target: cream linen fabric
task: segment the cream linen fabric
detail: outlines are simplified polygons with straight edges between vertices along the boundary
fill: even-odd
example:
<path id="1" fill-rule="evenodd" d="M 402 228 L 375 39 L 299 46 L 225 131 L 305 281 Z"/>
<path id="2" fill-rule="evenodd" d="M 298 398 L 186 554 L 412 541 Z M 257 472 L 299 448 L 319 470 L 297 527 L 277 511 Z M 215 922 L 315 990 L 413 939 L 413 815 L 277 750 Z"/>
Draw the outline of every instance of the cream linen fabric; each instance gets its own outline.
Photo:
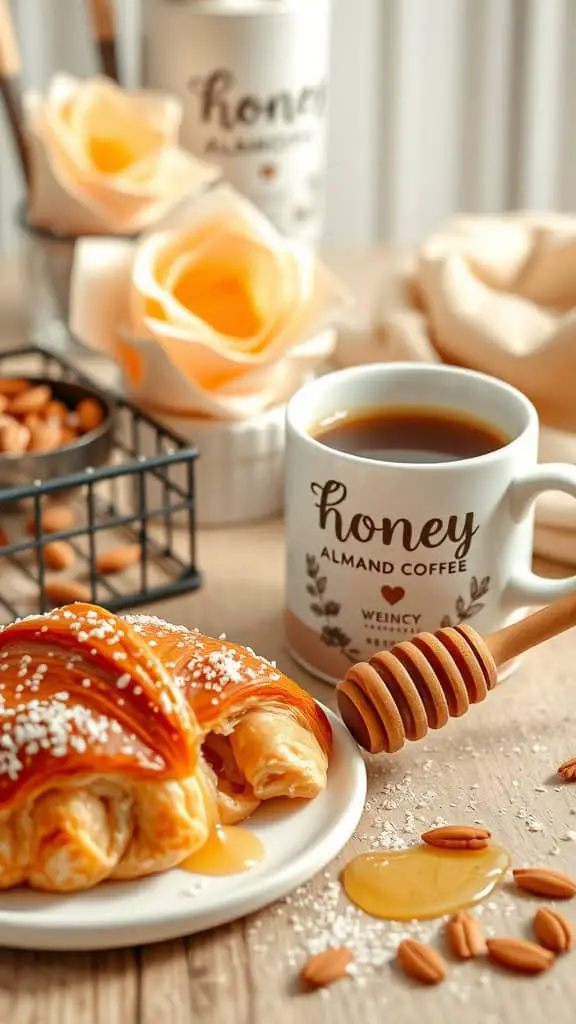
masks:
<path id="1" fill-rule="evenodd" d="M 576 461 L 576 217 L 521 212 L 499 217 L 457 217 L 425 240 L 418 252 L 398 262 L 384 282 L 374 312 L 374 329 L 369 336 L 344 337 L 337 356 L 341 366 L 370 361 L 445 361 L 489 373 L 516 386 L 535 402 L 542 423 L 540 461 Z M 555 492 L 544 495 L 537 503 L 536 551 L 542 556 L 576 565 L 576 500 Z"/>

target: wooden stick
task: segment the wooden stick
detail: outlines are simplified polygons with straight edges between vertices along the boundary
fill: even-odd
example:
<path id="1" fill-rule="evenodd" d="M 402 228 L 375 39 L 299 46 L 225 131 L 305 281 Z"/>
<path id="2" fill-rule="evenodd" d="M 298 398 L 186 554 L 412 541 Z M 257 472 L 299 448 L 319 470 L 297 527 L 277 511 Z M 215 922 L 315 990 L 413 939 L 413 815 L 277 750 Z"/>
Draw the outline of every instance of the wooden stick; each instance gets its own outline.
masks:
<path id="1" fill-rule="evenodd" d="M 521 654 L 533 647 L 576 625 L 576 594 L 571 594 L 554 602 L 550 605 L 484 638 L 485 643 L 498 666 Z"/>
<path id="2" fill-rule="evenodd" d="M 26 141 L 19 83 L 20 71 L 20 54 L 13 26 L 8 0 L 0 0 L 0 91 L 14 143 L 26 184 L 29 184 L 29 166 L 27 145 Z"/>
<path id="3" fill-rule="evenodd" d="M 93 32 L 99 54 L 101 67 L 105 74 L 114 80 L 118 82 L 118 68 L 115 35 L 114 17 L 112 5 L 113 0 L 90 0 L 90 7 Z"/>

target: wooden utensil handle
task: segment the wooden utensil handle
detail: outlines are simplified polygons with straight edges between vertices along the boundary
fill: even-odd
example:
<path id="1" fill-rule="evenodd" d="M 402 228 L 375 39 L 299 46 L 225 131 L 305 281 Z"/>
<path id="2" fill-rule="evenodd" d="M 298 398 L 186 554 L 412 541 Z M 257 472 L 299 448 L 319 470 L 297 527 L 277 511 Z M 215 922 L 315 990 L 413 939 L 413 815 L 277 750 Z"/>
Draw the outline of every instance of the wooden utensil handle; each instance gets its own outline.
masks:
<path id="1" fill-rule="evenodd" d="M 113 40 L 115 35 L 114 24 L 114 18 L 112 6 L 112 0 L 91 0 L 90 7 L 95 37 L 98 41 L 107 40 Z"/>
<path id="2" fill-rule="evenodd" d="M 500 665 L 548 639 L 576 625 L 576 592 L 560 599 L 523 619 L 485 637 L 485 643 L 497 664 Z"/>
<path id="3" fill-rule="evenodd" d="M 7 79 L 16 79 L 20 74 L 20 56 L 18 44 L 15 34 L 8 0 L 0 0 L 0 77 Z"/>
<path id="4" fill-rule="evenodd" d="M 112 0 L 90 0 L 90 7 L 94 36 L 97 44 L 102 72 L 117 82 L 118 79 L 118 64 L 115 34 L 114 13 Z"/>
<path id="5" fill-rule="evenodd" d="M 20 73 L 20 56 L 17 38 L 15 34 L 8 0 L 0 0 L 0 101 L 4 108 L 25 181 L 28 184 L 30 176 L 27 144 L 24 129 L 24 123 L 18 77 Z"/>

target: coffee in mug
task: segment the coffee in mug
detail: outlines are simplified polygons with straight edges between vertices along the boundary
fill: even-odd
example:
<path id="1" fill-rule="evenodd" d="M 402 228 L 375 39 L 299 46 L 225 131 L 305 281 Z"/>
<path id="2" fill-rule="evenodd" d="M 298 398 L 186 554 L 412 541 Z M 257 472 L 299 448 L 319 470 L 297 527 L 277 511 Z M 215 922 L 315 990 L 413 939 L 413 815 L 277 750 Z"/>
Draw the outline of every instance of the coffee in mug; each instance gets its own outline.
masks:
<path id="1" fill-rule="evenodd" d="M 455 413 L 442 408 L 428 407 L 392 406 L 387 409 L 377 408 L 373 410 L 363 408 L 339 411 L 328 417 L 311 430 L 311 436 L 329 448 L 370 459 L 404 463 L 427 463 L 455 461 L 488 453 L 504 446 L 511 439 L 492 425 L 462 413 Z"/>
<path id="2" fill-rule="evenodd" d="M 336 683 L 350 666 L 419 633 L 470 621 L 480 633 L 489 633 L 517 617 L 528 606 L 546 602 L 576 589 L 576 579 L 544 579 L 531 573 L 534 501 L 545 490 L 562 490 L 576 497 L 576 468 L 561 464 L 537 464 L 538 420 L 534 407 L 519 391 L 499 380 L 461 368 L 397 363 L 356 367 L 321 377 L 299 391 L 290 401 L 287 416 L 286 498 L 287 587 L 286 632 L 290 651 L 310 672 Z"/>

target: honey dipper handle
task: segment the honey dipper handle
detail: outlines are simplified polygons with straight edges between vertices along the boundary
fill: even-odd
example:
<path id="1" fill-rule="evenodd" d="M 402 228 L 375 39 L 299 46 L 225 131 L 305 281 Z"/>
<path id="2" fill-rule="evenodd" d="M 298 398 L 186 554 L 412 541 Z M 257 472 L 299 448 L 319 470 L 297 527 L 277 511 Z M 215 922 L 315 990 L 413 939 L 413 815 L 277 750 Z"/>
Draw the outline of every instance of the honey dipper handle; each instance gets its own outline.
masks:
<path id="1" fill-rule="evenodd" d="M 485 637 L 485 644 L 489 649 L 497 665 L 502 664 L 535 646 L 576 625 L 576 592 L 560 599 L 523 619 Z"/>

